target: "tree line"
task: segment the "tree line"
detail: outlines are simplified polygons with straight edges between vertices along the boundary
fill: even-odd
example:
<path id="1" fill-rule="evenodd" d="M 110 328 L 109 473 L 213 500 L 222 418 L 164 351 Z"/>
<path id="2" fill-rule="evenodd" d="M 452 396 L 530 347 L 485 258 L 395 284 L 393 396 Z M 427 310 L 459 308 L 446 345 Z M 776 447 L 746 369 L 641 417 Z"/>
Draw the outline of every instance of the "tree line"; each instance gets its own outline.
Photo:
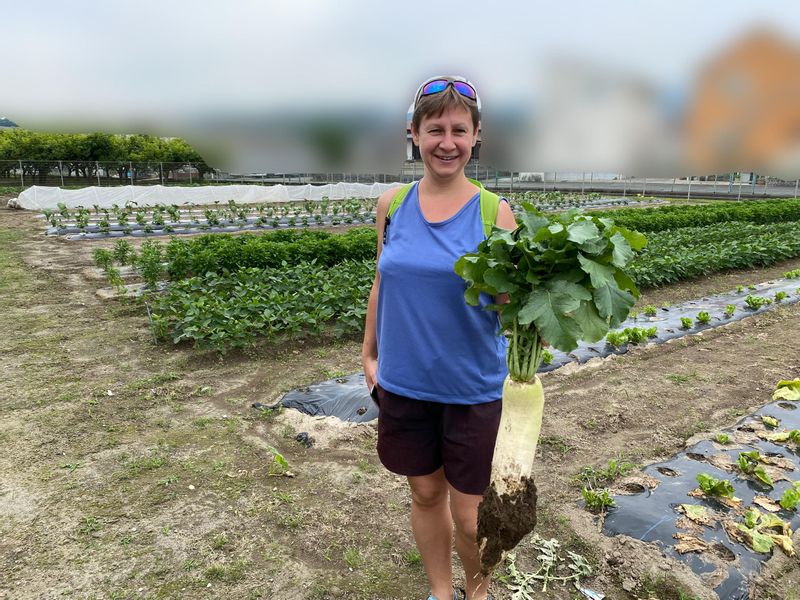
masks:
<path id="1" fill-rule="evenodd" d="M 138 176 L 152 175 L 168 177 L 167 169 L 176 169 L 175 165 L 191 164 L 198 172 L 197 178 L 201 181 L 204 175 L 213 171 L 198 152 L 182 138 L 165 138 L 140 134 L 125 135 L 101 133 L 75 134 L 43 133 L 17 128 L 0 131 L 0 177 L 9 177 L 12 172 L 17 172 L 22 161 L 23 176 L 33 181 L 43 183 L 54 169 L 61 168 L 61 174 L 65 177 L 93 180 L 99 177 L 113 177 L 135 181 Z"/>

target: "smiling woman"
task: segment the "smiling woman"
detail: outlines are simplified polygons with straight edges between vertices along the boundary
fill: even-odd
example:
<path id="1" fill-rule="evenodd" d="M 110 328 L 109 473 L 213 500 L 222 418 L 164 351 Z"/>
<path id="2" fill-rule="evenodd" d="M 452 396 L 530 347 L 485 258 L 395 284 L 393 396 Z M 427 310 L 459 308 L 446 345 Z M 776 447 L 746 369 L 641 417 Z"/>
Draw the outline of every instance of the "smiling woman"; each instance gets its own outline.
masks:
<path id="1" fill-rule="evenodd" d="M 379 406 L 378 453 L 382 462 L 390 471 L 408 477 L 412 501 L 411 520 L 417 546 L 431 587 L 429 600 L 488 599 L 489 577 L 481 574 L 477 535 L 477 507 L 489 480 L 492 456 L 499 420 L 502 385 L 507 372 L 505 361 L 506 344 L 496 314 L 482 309 L 496 300 L 483 294 L 479 306 L 469 306 L 464 299 L 464 284 L 454 271 L 455 261 L 465 253 L 474 251 L 495 225 L 512 230 L 516 225 L 510 206 L 466 177 L 464 171 L 477 142 L 480 119 L 478 94 L 474 86 L 463 77 L 439 76 L 422 83 L 414 97 L 410 130 L 424 165 L 424 178 L 405 188 L 389 190 L 380 198 L 377 209 L 378 265 L 369 301 L 362 356 L 366 380 Z M 466 590 L 452 589 L 451 540 L 455 524 L 456 549 L 464 568 Z"/>

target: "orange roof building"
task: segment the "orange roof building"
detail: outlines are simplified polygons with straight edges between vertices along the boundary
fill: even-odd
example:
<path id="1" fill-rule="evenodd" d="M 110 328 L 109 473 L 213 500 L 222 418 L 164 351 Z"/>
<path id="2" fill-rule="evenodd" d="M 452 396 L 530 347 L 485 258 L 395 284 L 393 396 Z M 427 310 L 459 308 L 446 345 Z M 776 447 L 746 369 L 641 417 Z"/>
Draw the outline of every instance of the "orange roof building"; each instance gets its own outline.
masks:
<path id="1" fill-rule="evenodd" d="M 800 46 L 769 31 L 759 29 L 749 33 L 712 60 L 698 75 L 694 94 L 689 103 L 685 121 L 686 156 L 694 173 L 715 173 L 738 171 L 753 171 L 789 178 L 800 176 Z"/>

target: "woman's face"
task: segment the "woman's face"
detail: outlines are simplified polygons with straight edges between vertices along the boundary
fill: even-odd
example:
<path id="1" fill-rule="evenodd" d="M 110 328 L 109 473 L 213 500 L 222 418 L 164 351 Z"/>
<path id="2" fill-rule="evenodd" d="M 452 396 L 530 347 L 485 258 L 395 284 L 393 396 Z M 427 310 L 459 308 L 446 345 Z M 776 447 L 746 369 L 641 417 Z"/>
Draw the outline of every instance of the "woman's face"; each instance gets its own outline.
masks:
<path id="1" fill-rule="evenodd" d="M 419 147 L 421 156 L 428 172 L 439 177 L 448 177 L 461 174 L 471 156 L 471 151 L 477 140 L 477 132 L 473 126 L 470 112 L 463 108 L 451 108 L 446 110 L 439 116 L 427 116 L 422 119 L 418 130 L 412 130 L 412 138 L 415 144 Z"/>

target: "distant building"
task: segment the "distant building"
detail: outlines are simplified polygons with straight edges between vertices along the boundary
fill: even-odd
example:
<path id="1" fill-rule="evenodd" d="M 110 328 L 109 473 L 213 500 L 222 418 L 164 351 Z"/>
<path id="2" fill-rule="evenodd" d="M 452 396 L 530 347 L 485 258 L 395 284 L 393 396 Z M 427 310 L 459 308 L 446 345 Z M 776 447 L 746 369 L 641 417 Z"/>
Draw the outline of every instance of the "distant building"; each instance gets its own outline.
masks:
<path id="1" fill-rule="evenodd" d="M 19 126 L 18 125 L 9 119 L 4 117 L 0 117 L 0 130 L 13 128 L 17 128 Z"/>
<path id="2" fill-rule="evenodd" d="M 719 173 L 735 171 L 753 171 L 794 179 L 800 172 L 800 46 L 796 41 L 783 38 L 771 31 L 756 28 L 714 57 L 697 75 L 693 94 L 688 103 L 684 128 L 687 154 L 694 172 Z"/>
<path id="3" fill-rule="evenodd" d="M 674 140 L 662 106 L 661 92 L 655 84 L 641 76 L 599 62 L 560 57 L 551 59 L 546 65 L 545 78 L 546 83 L 541 93 L 536 125 L 531 137 L 531 162 L 541 170 L 551 172 L 591 171 L 609 173 L 646 173 L 652 176 L 662 176 L 672 169 Z"/>

